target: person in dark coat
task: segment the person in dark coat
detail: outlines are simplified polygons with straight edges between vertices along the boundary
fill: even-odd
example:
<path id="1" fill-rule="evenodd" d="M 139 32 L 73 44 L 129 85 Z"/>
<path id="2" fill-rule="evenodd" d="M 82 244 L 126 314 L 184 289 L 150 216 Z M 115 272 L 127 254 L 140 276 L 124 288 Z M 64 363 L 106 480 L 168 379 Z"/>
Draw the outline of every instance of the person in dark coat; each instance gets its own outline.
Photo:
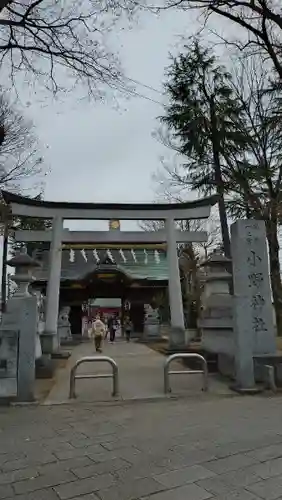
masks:
<path id="1" fill-rule="evenodd" d="M 109 319 L 108 326 L 110 334 L 110 341 L 112 344 L 115 340 L 115 336 L 117 327 L 116 320 L 115 318 L 111 316 Z"/>
<path id="2" fill-rule="evenodd" d="M 132 329 L 132 323 L 130 319 L 131 318 L 127 318 L 125 321 L 125 331 L 126 341 L 129 342 L 130 342 L 131 335 Z"/>

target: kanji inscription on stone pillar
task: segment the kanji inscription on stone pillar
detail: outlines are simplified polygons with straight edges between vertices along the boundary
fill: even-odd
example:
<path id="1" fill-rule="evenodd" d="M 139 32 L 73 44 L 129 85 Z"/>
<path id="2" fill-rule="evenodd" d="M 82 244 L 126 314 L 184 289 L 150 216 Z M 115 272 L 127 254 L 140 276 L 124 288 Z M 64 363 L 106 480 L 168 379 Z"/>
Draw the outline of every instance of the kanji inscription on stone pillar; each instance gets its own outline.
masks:
<path id="1" fill-rule="evenodd" d="M 237 371 L 244 367 L 243 372 L 247 373 L 248 363 L 250 371 L 254 355 L 271 354 L 275 353 L 275 335 L 274 318 L 271 294 L 265 226 L 264 221 L 256 220 L 238 220 L 231 227 L 231 236 L 234 294 L 234 324 L 237 349 L 236 357 Z"/>

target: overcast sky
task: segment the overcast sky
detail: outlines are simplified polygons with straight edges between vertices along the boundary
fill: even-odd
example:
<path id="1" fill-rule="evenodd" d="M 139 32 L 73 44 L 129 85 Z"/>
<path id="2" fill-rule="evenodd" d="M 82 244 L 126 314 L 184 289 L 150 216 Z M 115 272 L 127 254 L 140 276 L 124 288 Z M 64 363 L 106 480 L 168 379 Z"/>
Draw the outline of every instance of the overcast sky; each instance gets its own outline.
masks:
<path id="1" fill-rule="evenodd" d="M 105 104 L 79 99 L 79 90 L 68 96 L 63 102 L 54 101 L 47 94 L 44 104 L 33 97 L 28 113 L 35 123 L 37 133 L 42 144 L 49 147 L 44 152 L 45 161 L 52 169 L 46 179 L 45 198 L 52 200 L 81 201 L 115 201 L 119 202 L 152 201 L 155 197 L 152 175 L 160 166 L 160 156 L 170 154 L 151 135 L 158 125 L 157 116 L 162 113 L 162 105 L 140 97 L 135 97 L 128 100 L 120 98 L 118 107 L 112 102 Z M 119 53 L 126 75 L 156 89 L 159 93 L 140 85 L 136 87 L 137 92 L 161 103 L 163 99 L 162 92 L 162 83 L 164 79 L 164 70 L 169 62 L 169 51 L 176 53 L 180 42 L 180 36 L 192 34 L 196 30 L 195 15 L 170 10 L 157 17 L 147 12 L 130 30 L 126 27 L 111 35 L 111 46 Z M 84 222 L 82 228 L 92 228 L 94 223 Z"/>
<path id="2" fill-rule="evenodd" d="M 163 148 L 150 136 L 157 124 L 156 117 L 162 113 L 162 107 L 154 102 L 138 97 L 127 100 L 120 98 L 119 109 L 111 101 L 107 104 L 91 103 L 86 100 L 74 103 L 71 95 L 61 107 L 59 103 L 40 111 L 39 116 L 35 106 L 34 114 L 40 138 L 49 144 L 47 159 L 53 169 L 47 179 L 45 193 L 46 198 L 53 199 L 107 201 L 151 201 L 154 197 L 151 176 L 159 164 L 159 157 L 163 152 Z M 169 12 L 158 18 L 149 14 L 144 15 L 138 23 L 130 31 L 126 29 L 112 34 L 111 41 L 114 50 L 120 53 L 120 58 L 127 76 L 140 81 L 159 90 L 160 94 L 138 85 L 136 90 L 148 97 L 162 102 L 163 98 L 161 94 L 164 69 L 168 62 L 168 54 L 177 41 L 179 34 L 183 34 L 190 23 L 188 14 L 183 17 L 183 13 Z M 56 108 L 61 111 L 54 122 Z"/>

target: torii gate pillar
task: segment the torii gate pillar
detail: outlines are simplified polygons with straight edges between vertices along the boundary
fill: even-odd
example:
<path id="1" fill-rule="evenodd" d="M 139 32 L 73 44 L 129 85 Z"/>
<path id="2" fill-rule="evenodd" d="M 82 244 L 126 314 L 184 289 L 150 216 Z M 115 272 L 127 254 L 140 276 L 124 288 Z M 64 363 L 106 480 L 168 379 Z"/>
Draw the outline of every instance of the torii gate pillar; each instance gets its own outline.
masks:
<path id="1" fill-rule="evenodd" d="M 60 345 L 58 333 L 59 298 L 60 294 L 61 267 L 62 251 L 63 218 L 59 216 L 53 218 L 52 233 L 52 238 L 50 248 L 49 279 L 48 279 L 46 301 L 46 314 L 45 331 L 41 338 L 42 340 L 42 349 L 43 353 L 50 354 L 58 351 Z"/>
<path id="2" fill-rule="evenodd" d="M 171 326 L 169 340 L 169 347 L 178 349 L 185 346 L 185 330 L 182 295 L 178 260 L 177 247 L 175 234 L 175 226 L 173 218 L 168 218 L 166 221 L 167 249 L 169 278 L 168 286 L 169 292 L 169 302 L 170 308 Z"/>

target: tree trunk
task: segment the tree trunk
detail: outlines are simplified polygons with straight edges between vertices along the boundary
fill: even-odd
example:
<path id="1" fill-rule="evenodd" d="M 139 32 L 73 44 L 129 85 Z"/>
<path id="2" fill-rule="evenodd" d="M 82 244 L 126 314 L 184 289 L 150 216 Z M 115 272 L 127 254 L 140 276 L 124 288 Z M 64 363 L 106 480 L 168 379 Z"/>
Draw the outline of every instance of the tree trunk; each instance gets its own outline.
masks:
<path id="1" fill-rule="evenodd" d="M 277 330 L 277 335 L 282 337 L 282 288 L 280 272 L 279 251 L 278 231 L 277 222 L 273 221 L 266 221 L 266 230 L 269 249 L 270 276 L 272 290 L 273 300 L 275 311 Z"/>
<path id="2" fill-rule="evenodd" d="M 231 252 L 229 231 L 226 210 L 224 196 L 224 184 L 222 178 L 220 162 L 220 157 L 218 140 L 217 119 L 215 111 L 214 97 L 211 97 L 210 104 L 210 113 L 211 123 L 212 141 L 213 157 L 215 178 L 216 188 L 217 188 L 219 213 L 223 243 L 224 253 L 227 258 L 231 258 Z"/>
<path id="3" fill-rule="evenodd" d="M 1 294 L 1 311 L 3 314 L 6 310 L 7 294 L 7 263 L 8 251 L 8 247 L 9 227 L 7 219 L 4 224 L 3 241 L 2 267 L 2 273 Z"/>
<path id="4" fill-rule="evenodd" d="M 251 219 L 251 212 L 249 204 L 246 202 L 245 205 L 246 218 L 249 219 Z"/>

